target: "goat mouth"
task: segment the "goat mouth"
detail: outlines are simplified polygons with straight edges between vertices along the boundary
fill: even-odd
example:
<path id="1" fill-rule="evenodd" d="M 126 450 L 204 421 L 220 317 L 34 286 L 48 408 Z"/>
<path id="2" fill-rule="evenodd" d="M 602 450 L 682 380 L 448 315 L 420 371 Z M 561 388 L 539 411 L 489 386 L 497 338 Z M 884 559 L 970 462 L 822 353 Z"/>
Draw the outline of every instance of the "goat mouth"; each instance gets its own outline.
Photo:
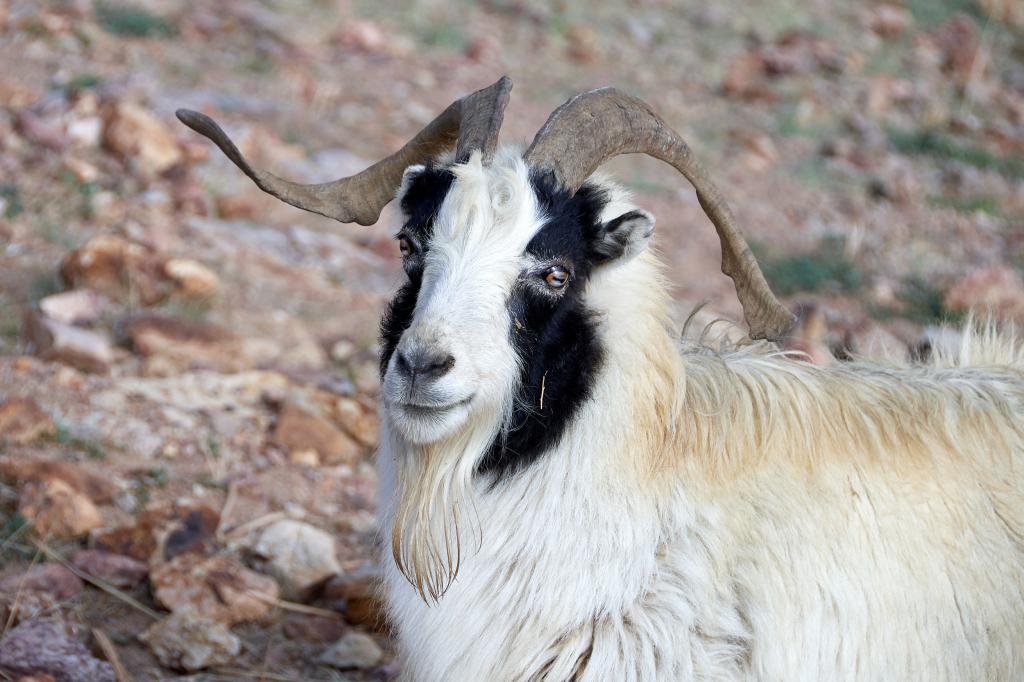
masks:
<path id="1" fill-rule="evenodd" d="M 425 404 L 406 402 L 398 403 L 399 407 L 408 414 L 415 416 L 428 416 L 435 415 L 449 411 L 459 407 L 467 406 L 471 401 L 473 397 L 472 395 L 467 398 L 449 403 Z"/>

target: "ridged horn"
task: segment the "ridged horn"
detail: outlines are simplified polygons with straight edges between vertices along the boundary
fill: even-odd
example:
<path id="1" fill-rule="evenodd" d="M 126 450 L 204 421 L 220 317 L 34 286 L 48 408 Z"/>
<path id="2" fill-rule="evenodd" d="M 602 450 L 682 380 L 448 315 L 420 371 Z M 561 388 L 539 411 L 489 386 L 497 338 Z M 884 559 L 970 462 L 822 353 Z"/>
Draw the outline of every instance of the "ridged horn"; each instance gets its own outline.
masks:
<path id="1" fill-rule="evenodd" d="M 796 318 L 778 300 L 770 289 L 756 260 L 743 236 L 725 199 L 683 139 L 662 120 L 645 102 L 613 88 L 604 88 L 583 93 L 567 101 L 552 113 L 523 156 L 534 167 L 551 172 L 560 183 L 571 192 L 577 191 L 596 169 L 616 155 L 638 153 L 646 154 L 669 164 L 686 177 L 696 190 L 701 206 L 716 228 L 722 247 L 722 271 L 733 280 L 752 339 L 780 340 L 792 327 Z"/>
<path id="2" fill-rule="evenodd" d="M 345 223 L 375 224 L 384 206 L 392 200 L 401 182 L 404 170 L 411 165 L 424 163 L 454 148 L 458 149 L 456 159 L 461 162 L 468 160 L 473 151 L 480 150 L 486 163 L 494 154 L 500 128 L 512 85 L 511 80 L 505 75 L 492 85 L 455 101 L 398 151 L 353 176 L 321 184 L 299 184 L 252 167 L 220 126 L 210 117 L 192 110 L 180 109 L 175 113 L 182 123 L 214 142 L 228 158 L 264 191 L 298 208 L 323 215 Z"/>

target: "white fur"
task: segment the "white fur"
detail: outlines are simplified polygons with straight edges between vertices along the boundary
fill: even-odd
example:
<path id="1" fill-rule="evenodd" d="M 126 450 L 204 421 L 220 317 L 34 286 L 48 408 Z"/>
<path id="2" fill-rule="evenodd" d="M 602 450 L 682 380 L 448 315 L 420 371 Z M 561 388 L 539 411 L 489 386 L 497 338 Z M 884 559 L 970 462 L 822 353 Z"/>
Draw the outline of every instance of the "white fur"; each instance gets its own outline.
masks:
<path id="1" fill-rule="evenodd" d="M 521 163 L 508 151 L 486 169 L 475 160 L 463 168 L 439 219 L 438 253 L 429 262 L 430 281 L 410 331 L 458 343 L 467 368 L 450 382 L 452 396 L 471 389 L 482 397 L 435 431 L 419 430 L 385 400 L 380 460 L 384 531 L 391 537 L 396 518 L 403 519 L 392 540 L 407 574 L 425 576 L 416 586 L 387 557 L 385 589 L 405 679 L 427 681 L 578 680 L 1021 680 L 1024 676 L 1024 358 L 1014 341 L 990 333 L 969 336 L 958 358 L 942 356 L 931 367 L 911 368 L 854 363 L 823 369 L 756 348 L 719 352 L 697 345 L 679 350 L 658 265 L 651 253 L 599 267 L 586 289 L 588 305 L 601 313 L 600 333 L 607 355 L 591 399 L 585 403 L 557 446 L 511 480 L 490 487 L 472 472 L 506 413 L 517 370 L 503 305 L 526 243 L 540 224 Z M 632 208 L 619 195 L 610 217 Z"/>

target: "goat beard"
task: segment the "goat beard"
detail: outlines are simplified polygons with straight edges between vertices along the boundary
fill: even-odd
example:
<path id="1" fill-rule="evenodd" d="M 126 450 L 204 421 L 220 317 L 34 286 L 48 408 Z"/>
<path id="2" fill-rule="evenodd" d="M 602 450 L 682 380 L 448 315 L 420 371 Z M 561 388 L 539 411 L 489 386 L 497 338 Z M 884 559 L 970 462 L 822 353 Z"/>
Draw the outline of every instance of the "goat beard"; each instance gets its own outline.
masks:
<path id="1" fill-rule="evenodd" d="M 479 420 L 452 436 L 436 443 L 417 446 L 407 444 L 395 449 L 396 501 L 392 526 L 392 551 L 397 567 L 426 602 L 438 602 L 455 580 L 466 553 L 465 540 L 474 540 L 479 548 L 481 529 L 476 507 L 475 472 L 478 461 L 492 440 L 494 429 L 492 420 Z"/>

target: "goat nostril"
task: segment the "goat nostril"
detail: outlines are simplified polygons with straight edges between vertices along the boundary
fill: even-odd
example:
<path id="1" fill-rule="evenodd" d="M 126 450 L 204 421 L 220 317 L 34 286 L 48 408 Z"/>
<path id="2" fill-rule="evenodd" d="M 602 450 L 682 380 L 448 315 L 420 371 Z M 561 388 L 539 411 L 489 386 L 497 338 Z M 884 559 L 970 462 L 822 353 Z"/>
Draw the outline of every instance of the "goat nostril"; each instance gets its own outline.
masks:
<path id="1" fill-rule="evenodd" d="M 411 370 L 411 365 L 408 360 L 400 350 L 396 352 L 396 364 L 398 369 L 404 373 L 409 373 Z"/>
<path id="2" fill-rule="evenodd" d="M 439 377 L 449 372 L 454 366 L 456 361 L 452 354 L 413 350 L 407 353 L 396 351 L 396 369 L 407 376 L 412 377 L 415 381 L 415 377 Z"/>
<path id="3" fill-rule="evenodd" d="M 444 375 L 453 368 L 455 364 L 455 360 L 453 356 L 449 354 L 425 354 L 418 358 L 414 371 L 420 374 L 438 377 Z"/>
<path id="4" fill-rule="evenodd" d="M 431 371 L 432 371 L 439 375 L 445 374 L 455 366 L 455 358 L 449 354 L 440 361 L 435 364 Z"/>

